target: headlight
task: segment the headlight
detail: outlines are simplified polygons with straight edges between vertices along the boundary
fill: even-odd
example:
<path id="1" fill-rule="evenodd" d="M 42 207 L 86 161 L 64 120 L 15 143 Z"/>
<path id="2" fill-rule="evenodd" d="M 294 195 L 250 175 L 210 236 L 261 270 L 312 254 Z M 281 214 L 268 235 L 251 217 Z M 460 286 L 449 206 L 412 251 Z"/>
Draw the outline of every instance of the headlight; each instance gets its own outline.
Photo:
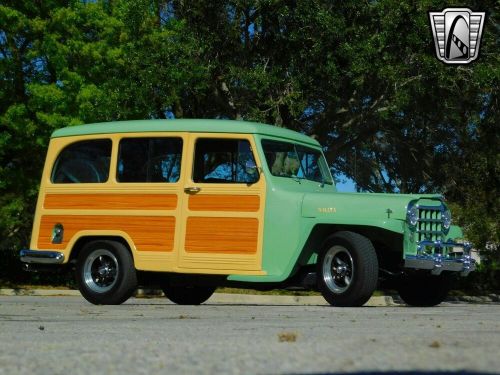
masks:
<path id="1" fill-rule="evenodd" d="M 451 224 L 452 220 L 451 217 L 451 213 L 447 208 L 442 214 L 442 222 L 443 228 L 447 234 L 448 230 L 449 231 Z"/>
<path id="2" fill-rule="evenodd" d="M 407 222 L 411 227 L 415 227 L 417 225 L 419 217 L 418 210 L 417 206 L 413 203 L 411 203 L 408 205 L 407 212 Z"/>

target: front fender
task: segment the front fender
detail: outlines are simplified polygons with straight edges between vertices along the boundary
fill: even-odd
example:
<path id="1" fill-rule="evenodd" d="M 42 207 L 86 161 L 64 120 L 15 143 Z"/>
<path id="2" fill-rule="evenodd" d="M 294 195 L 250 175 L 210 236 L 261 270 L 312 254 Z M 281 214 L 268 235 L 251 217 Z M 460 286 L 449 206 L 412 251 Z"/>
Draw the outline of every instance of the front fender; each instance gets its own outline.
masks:
<path id="1" fill-rule="evenodd" d="M 301 212 L 302 217 L 312 219 L 319 224 L 331 224 L 353 226 L 365 226 L 376 227 L 398 233 L 403 234 L 405 229 L 406 208 L 409 201 L 408 197 L 388 194 L 318 194 L 312 193 L 310 194 L 305 194 L 302 201 Z"/>

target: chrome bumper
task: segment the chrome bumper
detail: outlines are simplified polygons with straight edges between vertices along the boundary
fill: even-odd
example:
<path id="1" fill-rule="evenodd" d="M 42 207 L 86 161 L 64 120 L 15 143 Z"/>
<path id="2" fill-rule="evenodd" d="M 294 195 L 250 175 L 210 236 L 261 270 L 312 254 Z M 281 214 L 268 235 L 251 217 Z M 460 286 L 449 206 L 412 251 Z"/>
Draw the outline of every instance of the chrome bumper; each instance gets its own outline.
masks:
<path id="1" fill-rule="evenodd" d="M 434 254 L 427 254 L 407 255 L 405 258 L 404 268 L 408 268 L 426 270 L 431 270 L 431 274 L 438 275 L 443 271 L 447 271 L 460 272 L 461 276 L 467 276 L 468 274 L 476 269 L 476 263 L 470 254 L 471 245 L 467 243 L 462 244 L 450 242 L 442 242 L 438 241 L 434 242 L 430 241 L 421 241 L 419 248 L 426 246 L 433 246 L 438 252 Z M 462 248 L 463 252 L 460 257 L 446 256 L 439 253 L 439 250 L 443 248 L 458 248 L 456 247 Z"/>
<path id="2" fill-rule="evenodd" d="M 25 263 L 46 264 L 62 264 L 64 261 L 64 254 L 60 252 L 54 251 L 46 251 L 24 250 L 20 250 L 20 258 L 21 262 Z"/>

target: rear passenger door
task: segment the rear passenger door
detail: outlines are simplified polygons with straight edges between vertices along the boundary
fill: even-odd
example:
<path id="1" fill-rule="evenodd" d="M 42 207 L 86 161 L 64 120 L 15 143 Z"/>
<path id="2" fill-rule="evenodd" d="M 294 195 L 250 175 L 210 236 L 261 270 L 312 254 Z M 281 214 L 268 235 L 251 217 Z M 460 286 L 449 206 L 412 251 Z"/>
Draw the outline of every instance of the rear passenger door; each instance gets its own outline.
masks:
<path id="1" fill-rule="evenodd" d="M 187 137 L 184 133 L 160 133 L 155 135 L 147 134 L 128 134 L 120 139 L 117 153 L 116 178 L 116 186 L 125 196 L 131 209 L 127 210 L 123 226 L 127 226 L 127 232 L 135 246 L 134 260 L 137 269 L 153 271 L 172 271 L 176 269 L 179 233 L 179 215 L 182 197 L 182 185 L 181 176 L 184 172 L 182 166 L 185 141 Z"/>
<path id="2" fill-rule="evenodd" d="M 228 274 L 262 274 L 262 241 L 265 194 L 265 179 L 255 166 L 260 166 L 261 162 L 255 152 L 253 136 L 241 134 L 234 135 L 220 134 L 191 134 L 189 138 L 190 152 L 186 161 L 187 169 L 192 171 L 185 176 L 182 216 L 181 242 L 179 256 L 179 267 L 190 272 Z"/>

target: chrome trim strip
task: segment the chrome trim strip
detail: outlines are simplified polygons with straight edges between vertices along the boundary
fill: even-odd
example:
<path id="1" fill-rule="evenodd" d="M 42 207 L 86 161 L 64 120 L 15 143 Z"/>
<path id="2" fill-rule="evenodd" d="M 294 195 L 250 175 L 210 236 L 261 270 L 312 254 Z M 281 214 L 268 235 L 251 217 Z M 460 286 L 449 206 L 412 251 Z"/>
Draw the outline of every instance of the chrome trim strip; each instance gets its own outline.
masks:
<path id="1" fill-rule="evenodd" d="M 442 223 L 442 219 L 432 219 L 418 218 L 419 222 L 434 223 Z"/>
<path id="2" fill-rule="evenodd" d="M 21 250 L 19 255 L 21 262 L 26 263 L 51 264 L 60 264 L 64 262 L 64 254 L 60 252 L 54 251 L 45 251 L 25 250 Z"/>
<path id="3" fill-rule="evenodd" d="M 434 241 L 422 241 L 421 245 L 431 245 L 439 249 L 446 247 L 459 247 L 463 248 L 463 255 L 459 258 L 455 258 L 437 253 L 432 255 L 428 254 L 407 255 L 405 258 L 404 268 L 431 270 L 431 274 L 438 275 L 443 271 L 449 271 L 460 272 L 462 276 L 467 276 L 468 274 L 476 269 L 476 262 L 470 255 L 470 251 L 471 245 L 468 243 L 461 244 L 459 243 Z"/>
<path id="4" fill-rule="evenodd" d="M 441 231 L 437 231 L 425 230 L 421 230 L 417 229 L 416 232 L 419 233 L 423 233 L 433 235 L 433 234 L 437 235 L 441 235 L 444 233 Z M 420 243 L 421 243 L 425 241 L 421 241 Z"/>
<path id="5" fill-rule="evenodd" d="M 441 205 L 437 206 L 429 206 L 421 205 L 417 204 L 416 207 L 419 209 L 427 210 L 444 212 L 446 210 L 445 206 L 441 203 Z"/>
<path id="6" fill-rule="evenodd" d="M 444 242 L 443 242 L 439 240 L 436 241 L 426 240 L 418 242 L 417 251 L 417 252 L 421 252 L 423 247 L 427 246 L 431 246 L 437 249 L 452 247 L 461 247 L 464 249 L 464 253 L 470 254 L 471 244 L 466 242 L 466 243 Z"/>

